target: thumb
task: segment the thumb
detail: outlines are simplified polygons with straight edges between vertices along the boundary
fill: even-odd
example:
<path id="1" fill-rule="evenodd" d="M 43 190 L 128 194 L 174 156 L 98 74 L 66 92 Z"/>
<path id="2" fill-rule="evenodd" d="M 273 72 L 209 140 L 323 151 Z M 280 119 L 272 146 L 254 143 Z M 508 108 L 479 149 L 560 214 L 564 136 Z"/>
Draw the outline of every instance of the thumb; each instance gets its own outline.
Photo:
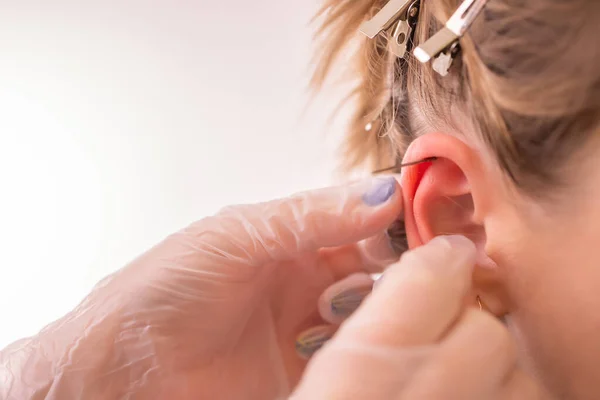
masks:
<path id="1" fill-rule="evenodd" d="M 449 331 L 461 313 L 466 295 L 470 287 L 472 270 L 475 264 L 476 250 L 474 244 L 468 239 L 458 236 L 436 238 L 420 248 L 404 253 L 400 261 L 387 269 L 381 282 L 359 308 L 341 327 L 335 336 L 312 360 L 296 394 L 297 399 L 312 398 L 385 399 L 400 398 L 401 391 L 410 385 L 421 367 L 431 368 L 431 359 L 439 342 Z"/>
<path id="2" fill-rule="evenodd" d="M 300 253 L 317 250 L 318 248 L 340 246 L 358 241 L 374 235 L 384 230 L 400 216 L 402 209 L 402 198 L 399 185 L 393 176 L 371 178 L 366 181 L 349 185 L 304 192 L 290 197 L 260 204 L 228 207 L 215 216 L 200 221 L 190 226 L 183 232 L 198 239 L 197 243 L 212 253 L 248 264 L 257 265 L 272 261 L 291 259 Z"/>

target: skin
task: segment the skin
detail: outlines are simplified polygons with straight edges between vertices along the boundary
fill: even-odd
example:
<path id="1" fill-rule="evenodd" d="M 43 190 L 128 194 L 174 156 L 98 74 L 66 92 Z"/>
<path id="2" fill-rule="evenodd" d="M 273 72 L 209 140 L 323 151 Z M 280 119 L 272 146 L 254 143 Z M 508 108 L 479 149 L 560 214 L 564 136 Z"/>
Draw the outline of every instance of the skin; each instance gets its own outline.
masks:
<path id="1" fill-rule="evenodd" d="M 463 236 L 439 236 L 420 247 L 403 255 L 401 260 L 388 268 L 383 279 L 355 313 L 346 320 L 334 338 L 311 361 L 294 399 L 523 399 L 533 400 L 543 398 L 543 390 L 516 362 L 516 350 L 507 329 L 488 313 L 465 304 L 464 300 L 472 289 L 471 278 L 475 267 L 476 247 Z"/>
<path id="2" fill-rule="evenodd" d="M 392 253 L 382 234 L 401 212 L 402 202 L 401 189 L 393 178 L 313 191 L 266 203 L 225 208 L 217 215 L 201 220 L 170 236 L 115 274 L 100 282 L 77 308 L 33 337 L 21 340 L 0 351 L 0 399 L 28 399 L 270 399 L 287 397 L 299 379 L 307 361 L 297 355 L 295 343 L 297 333 L 322 322 L 316 307 L 319 296 L 333 282 L 370 267 L 374 268 Z"/>
<path id="3" fill-rule="evenodd" d="M 598 336 L 600 329 L 600 316 L 595 310 L 599 309 L 600 259 L 596 249 L 600 235 L 600 144 L 592 140 L 565 163 L 561 177 L 568 185 L 531 194 L 515 186 L 500 169 L 494 156 L 468 125 L 463 124 L 464 129 L 422 132 L 406 152 L 404 162 L 436 157 L 436 161 L 404 169 L 400 180 L 403 188 L 405 223 L 410 249 L 419 249 L 439 235 L 458 234 L 468 237 L 475 245 L 475 267 L 471 275 L 472 285 L 464 297 L 467 304 L 480 298 L 485 311 L 502 323 L 515 350 L 516 363 L 528 382 L 517 389 L 518 398 L 571 399 L 600 399 L 600 370 L 597 366 L 600 355 Z M 491 349 L 498 345 L 491 328 L 472 337 L 472 342 L 460 351 L 467 353 L 481 343 Z M 327 289 L 321 301 L 324 305 L 331 301 L 331 294 L 346 290 L 354 284 L 347 279 Z M 524 396 L 521 390 L 529 390 L 530 378 L 538 385 L 536 393 Z M 453 385 L 477 385 L 478 378 L 474 374 L 469 384 L 457 377 Z M 491 356 L 481 370 L 492 373 L 495 361 Z M 439 290 L 431 292 L 432 302 L 448 295 Z M 459 364 L 465 354 L 452 354 L 454 364 Z M 439 380 L 427 383 L 434 389 L 444 385 Z M 441 315 L 430 313 L 429 323 L 434 323 Z M 406 288 L 396 291 L 395 296 L 401 297 Z M 325 318 L 335 322 L 334 318 L 324 311 Z M 448 330 L 460 330 L 456 325 Z"/>
<path id="4" fill-rule="evenodd" d="M 600 370 L 597 366 L 600 355 L 598 336 L 600 329 L 600 296 L 598 292 L 600 281 L 600 256 L 596 250 L 600 236 L 600 148 L 595 142 L 586 146 L 585 152 L 570 160 L 565 177 L 570 186 L 542 193 L 535 199 L 515 187 L 500 171 L 492 154 L 472 135 L 451 132 L 424 134 L 408 150 L 405 161 L 435 156 L 440 160 L 404 174 L 402 178 L 404 193 L 406 223 L 410 246 L 416 248 L 439 234 L 456 233 L 470 237 L 477 245 L 477 264 L 481 267 L 474 270 L 472 296 L 480 296 L 487 310 L 505 323 L 518 349 L 519 363 L 542 383 L 552 398 L 587 399 L 600 397 Z"/>
<path id="5" fill-rule="evenodd" d="M 0 351 L 0 374 L 9 383 L 2 386 L 2 398 L 199 398 L 273 398 L 288 394 L 301 379 L 294 398 L 395 399 L 436 398 L 487 399 L 598 399 L 600 374 L 596 365 L 600 352 L 597 344 L 600 272 L 594 246 L 600 236 L 599 178 L 598 157 L 581 157 L 572 175 L 570 191 L 535 201 L 516 189 L 505 179 L 490 153 L 456 133 L 430 133 L 416 140 L 406 154 L 406 161 L 437 157 L 436 161 L 409 168 L 400 178 L 401 183 L 386 201 L 378 205 L 366 204 L 363 195 L 373 185 L 317 191 L 265 204 L 227 209 L 213 218 L 204 219 L 164 241 L 117 274 L 100 283 L 79 307 L 35 336 Z M 383 280 L 353 314 L 333 318 L 329 314 L 336 294 L 355 285 L 367 286 L 365 266 L 376 267 L 389 257 L 390 246 L 381 240 L 381 232 L 403 213 L 411 250 L 386 270 Z M 308 364 L 294 353 L 305 329 L 320 324 L 330 330 L 318 340 L 331 339 Z M 475 307 L 478 296 L 483 304 L 482 311 Z"/>

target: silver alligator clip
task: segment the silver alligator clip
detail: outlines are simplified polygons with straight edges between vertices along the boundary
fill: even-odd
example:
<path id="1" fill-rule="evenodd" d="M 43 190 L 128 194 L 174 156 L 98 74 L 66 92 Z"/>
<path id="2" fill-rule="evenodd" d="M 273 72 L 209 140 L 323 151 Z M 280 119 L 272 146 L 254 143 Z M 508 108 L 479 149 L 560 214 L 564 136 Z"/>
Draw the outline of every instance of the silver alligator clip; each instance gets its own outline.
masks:
<path id="1" fill-rule="evenodd" d="M 359 30 L 372 40 L 374 38 L 384 30 L 388 35 L 390 49 L 394 55 L 400 58 L 404 57 L 406 53 L 415 27 L 418 19 L 419 9 L 419 0 L 390 0 L 372 19 L 361 24 Z"/>
<path id="2" fill-rule="evenodd" d="M 484 7 L 488 0 L 464 0 L 448 21 L 443 28 L 421 45 L 414 50 L 414 54 L 417 59 L 423 63 L 425 63 L 435 58 L 434 65 L 434 69 L 442 75 L 446 75 L 450 66 L 458 51 L 458 41 L 469 28 L 475 19 Z"/>

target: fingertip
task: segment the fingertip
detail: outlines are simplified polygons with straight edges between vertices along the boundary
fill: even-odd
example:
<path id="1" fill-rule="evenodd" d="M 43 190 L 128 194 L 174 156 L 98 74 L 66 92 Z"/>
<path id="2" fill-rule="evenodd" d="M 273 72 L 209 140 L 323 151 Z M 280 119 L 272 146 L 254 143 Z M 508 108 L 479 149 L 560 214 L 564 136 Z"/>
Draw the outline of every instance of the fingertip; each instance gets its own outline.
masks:
<path id="1" fill-rule="evenodd" d="M 462 235 L 442 235 L 438 236 L 431 240 L 431 244 L 443 246 L 451 250 L 464 252 L 476 254 L 476 247 L 473 241 Z"/>
<path id="2" fill-rule="evenodd" d="M 462 308 L 462 300 L 469 290 L 471 272 L 474 265 L 475 248 L 472 242 L 465 237 L 437 237 L 426 245 L 405 253 L 398 262 L 391 265 L 384 273 L 384 279 L 380 280 L 365 303 L 346 324 L 348 330 L 353 330 L 365 336 L 364 326 L 378 326 L 380 329 L 366 333 L 367 339 L 389 345 L 426 344 L 438 339 L 453 322 Z"/>
<path id="3" fill-rule="evenodd" d="M 367 206 L 374 207 L 381 206 L 390 200 L 399 190 L 398 182 L 394 176 L 384 176 L 382 177 L 377 177 L 373 178 L 367 190 L 362 196 L 362 200 Z"/>
<path id="4" fill-rule="evenodd" d="M 361 211 L 365 213 L 373 220 L 382 225 L 382 229 L 385 229 L 395 221 L 403 216 L 403 201 L 402 188 L 396 176 L 390 174 L 389 176 L 372 178 L 364 187 L 360 199 L 362 204 Z"/>
<path id="5" fill-rule="evenodd" d="M 368 273 L 357 273 L 349 276 L 344 279 L 333 284 L 324 291 L 319 299 L 318 304 L 319 313 L 324 320 L 333 324 L 340 324 L 352 314 L 356 310 L 371 291 L 373 286 L 373 280 Z"/>
<path id="6" fill-rule="evenodd" d="M 296 337 L 295 348 L 298 355 L 299 356 L 304 359 L 309 359 L 328 341 L 332 338 L 336 330 L 335 326 L 323 324 L 323 325 L 316 326 L 302 332 Z"/>

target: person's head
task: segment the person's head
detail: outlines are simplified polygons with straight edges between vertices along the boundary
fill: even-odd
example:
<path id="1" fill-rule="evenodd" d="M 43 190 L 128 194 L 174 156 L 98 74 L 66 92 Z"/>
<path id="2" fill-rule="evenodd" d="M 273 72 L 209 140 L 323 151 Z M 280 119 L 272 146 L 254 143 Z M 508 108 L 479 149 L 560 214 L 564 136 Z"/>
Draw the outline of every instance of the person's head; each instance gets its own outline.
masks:
<path id="1" fill-rule="evenodd" d="M 411 161 L 433 156 L 438 160 L 405 170 L 401 180 L 404 192 L 406 229 L 409 246 L 413 248 L 440 234 L 465 234 L 478 245 L 481 266 L 474 276 L 473 296 L 479 295 L 489 310 L 504 319 L 517 339 L 525 363 L 557 397 L 600 398 L 600 339 L 600 248 L 600 177 L 600 47 L 597 42 L 600 19 L 599 0 L 490 0 L 460 43 L 461 49 L 445 78 L 433 71 L 431 63 L 422 64 L 410 54 L 400 61 L 388 51 L 386 34 L 371 40 L 358 34 L 359 25 L 383 7 L 388 0 L 328 0 L 322 12 L 322 60 L 317 66 L 314 82 L 317 87 L 323 83 L 335 61 L 348 50 L 356 51 L 352 60 L 357 86 L 353 94 L 355 114 L 349 125 L 346 146 L 346 167 L 379 168 L 393 166 L 397 159 Z M 460 0 L 421 0 L 419 19 L 414 39 L 417 46 L 438 31 L 460 4 Z"/>

